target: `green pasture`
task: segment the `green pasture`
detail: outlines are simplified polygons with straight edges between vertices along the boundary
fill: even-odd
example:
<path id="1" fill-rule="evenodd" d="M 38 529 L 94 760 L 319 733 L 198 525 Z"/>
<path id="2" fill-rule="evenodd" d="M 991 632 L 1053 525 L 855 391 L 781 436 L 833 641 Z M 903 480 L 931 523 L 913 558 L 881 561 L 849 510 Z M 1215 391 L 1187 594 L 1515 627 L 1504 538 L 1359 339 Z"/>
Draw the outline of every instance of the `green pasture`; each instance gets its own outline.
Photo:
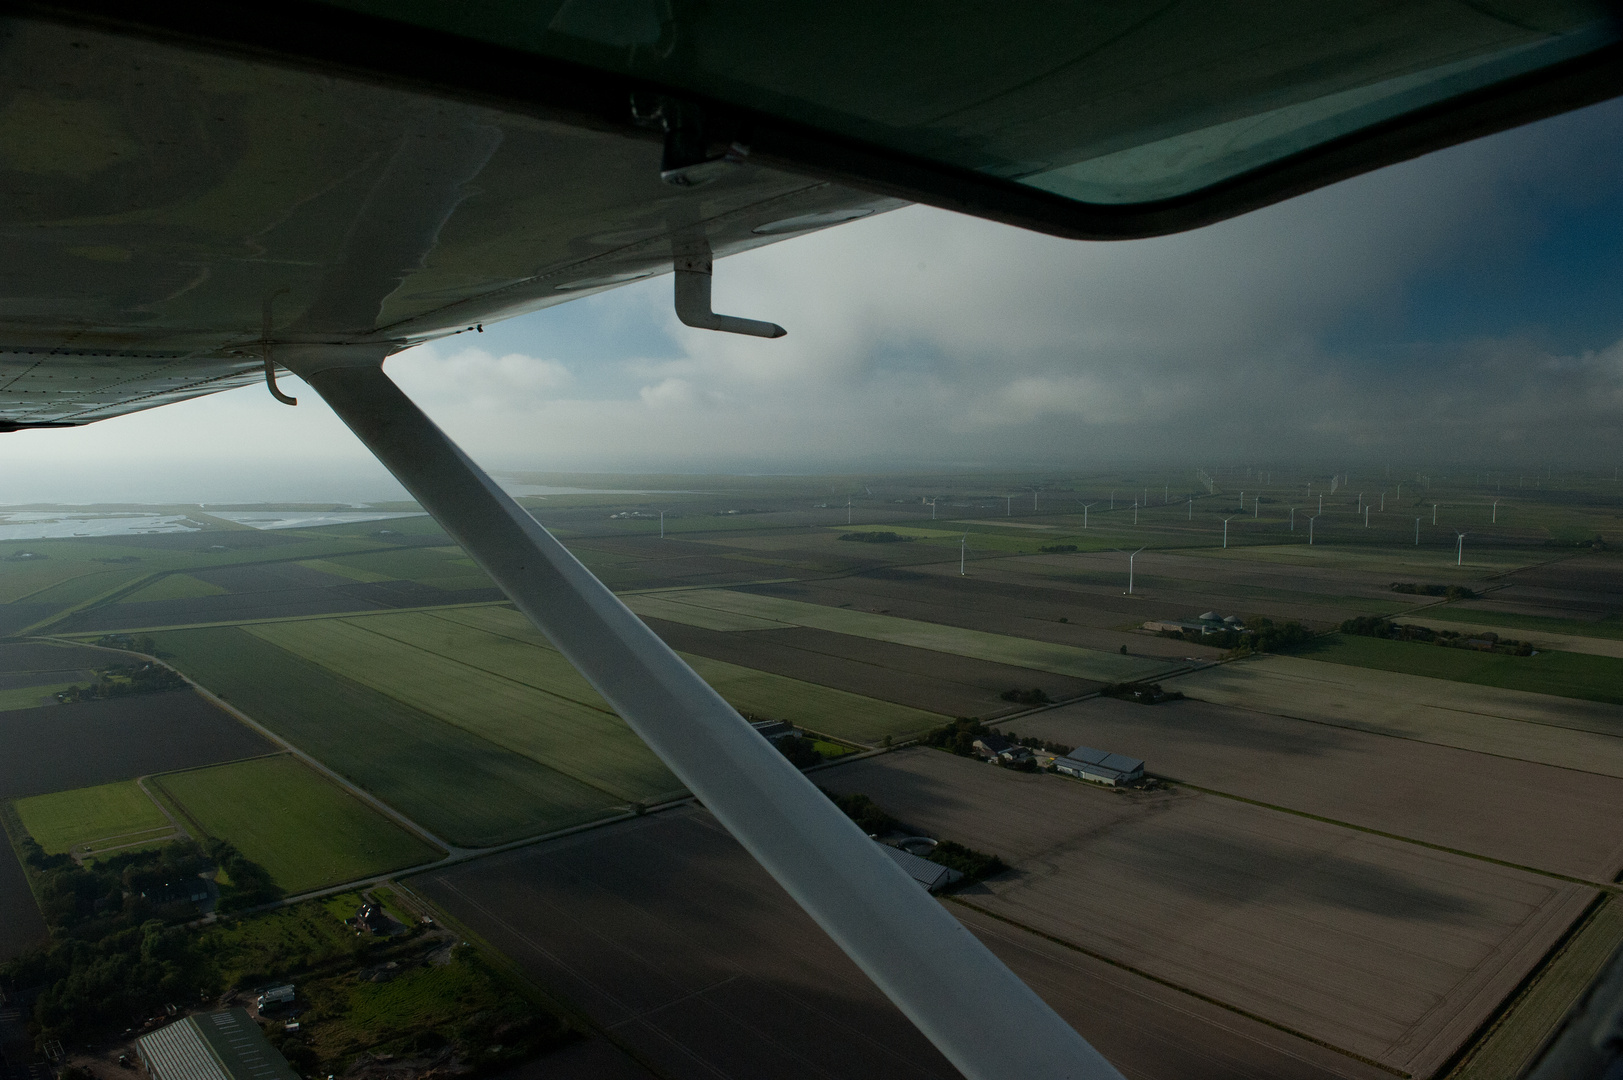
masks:
<path id="1" fill-rule="evenodd" d="M 119 603 L 185 599 L 226 594 L 227 590 L 187 574 L 173 572 L 142 588 L 136 590 L 120 598 Z"/>
<path id="2" fill-rule="evenodd" d="M 155 832 L 169 830 L 171 826 L 161 811 L 133 780 L 18 799 L 13 805 L 28 834 L 50 854 L 66 853 L 83 845 L 124 840 L 134 843 Z"/>
<path id="3" fill-rule="evenodd" d="M 1129 681 L 1153 676 L 1170 668 L 1167 662 L 1115 655 L 1071 646 L 1047 643 L 968 629 L 727 590 L 694 590 L 659 594 L 673 604 L 673 612 L 683 605 L 807 627 L 1104 682 Z"/>
<path id="4" fill-rule="evenodd" d="M 0 690 L 0 711 L 10 711 L 56 704 L 54 695 L 71 687 L 74 683 L 54 682 L 35 686 L 9 688 Z"/>
<path id="5" fill-rule="evenodd" d="M 153 779 L 205 835 L 231 841 L 248 859 L 263 866 L 282 889 L 293 894 L 429 862 L 443 854 L 372 809 L 292 756 L 280 755 L 160 776 Z"/>
<path id="6" fill-rule="evenodd" d="M 234 626 L 159 633 L 156 640 L 174 665 L 276 733 L 447 841 L 466 847 L 489 846 L 580 824 L 617 811 L 623 801 L 284 649 Z"/>
<path id="7" fill-rule="evenodd" d="M 646 799 L 681 787 L 646 746 L 556 653 L 513 643 L 463 625 L 406 613 L 354 619 L 322 619 L 254 625 L 247 629 L 257 637 L 604 792 L 621 801 Z"/>
<path id="8" fill-rule="evenodd" d="M 1315 660 L 1529 692 L 1623 705 L 1623 659 L 1551 650 L 1529 657 L 1502 655 L 1425 643 L 1395 641 L 1348 635 L 1336 635 L 1315 642 L 1300 653 Z"/>
<path id="9" fill-rule="evenodd" d="M 885 735 L 911 734 L 942 723 L 944 718 L 928 712 L 782 676 L 683 653 L 683 658 L 738 710 L 788 721 L 821 733 L 862 743 L 876 742 Z M 557 664 L 566 664 L 522 614 L 508 607 L 490 606 L 486 607 L 449 609 L 428 616 L 434 620 L 481 628 L 487 635 L 528 643 L 533 649 L 550 653 Z"/>

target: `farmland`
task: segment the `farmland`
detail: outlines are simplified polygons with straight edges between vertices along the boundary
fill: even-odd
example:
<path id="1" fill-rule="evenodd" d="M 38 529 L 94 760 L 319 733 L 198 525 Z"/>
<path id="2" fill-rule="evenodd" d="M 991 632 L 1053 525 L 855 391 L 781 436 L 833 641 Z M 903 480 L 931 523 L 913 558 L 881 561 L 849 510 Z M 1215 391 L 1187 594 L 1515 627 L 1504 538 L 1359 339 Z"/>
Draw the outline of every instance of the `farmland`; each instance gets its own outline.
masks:
<path id="1" fill-rule="evenodd" d="M 129 781 L 71 791 L 54 793 L 17 800 L 14 806 L 22 825 L 47 853 L 67 853 L 75 848 L 100 842 L 99 847 L 150 840 L 173 832 L 167 818 L 134 781 Z"/>
<path id="2" fill-rule="evenodd" d="M 1001 855 L 1015 868 L 948 901 L 964 923 L 1131 1075 L 1202 1078 L 1421 1075 L 1450 1058 L 1507 999 L 1623 864 L 1623 721 L 1616 690 L 1623 605 L 1623 506 L 1610 486 L 1503 498 L 1496 525 L 1484 481 L 1361 478 L 1353 489 L 1313 476 L 1158 477 L 1103 472 L 1082 477 L 818 477 L 546 478 L 524 503 L 735 707 L 863 746 L 907 739 L 954 716 L 1003 717 L 1019 734 L 1131 753 L 1179 786 L 1124 795 L 909 750 L 818 771 L 818 783 L 862 790 L 918 828 Z M 679 792 L 673 777 L 430 519 L 417 517 L 262 531 L 196 510 L 197 533 L 0 543 L 1 632 L 151 634 L 157 654 L 260 724 L 452 846 L 486 848 L 648 808 Z M 698 807 L 660 811 L 414 878 L 460 919 L 671 1074 L 950 1075 L 943 1062 Z M 28 764 L 0 763 L 0 799 L 19 799 L 54 849 L 97 842 L 132 777 L 161 774 L 160 797 L 196 830 L 231 839 L 291 891 L 432 860 L 434 850 L 288 755 L 242 762 L 277 749 L 193 694 L 24 709 L 105 663 L 104 654 L 0 643 L 0 733 Z M 1210 611 L 1330 628 L 1357 614 L 1490 629 L 1539 642 L 1540 657 L 1499 657 L 1365 639 L 1318 640 L 1317 650 L 1214 665 L 1222 649 L 1140 629 Z M 1591 970 L 1609 922 L 1592 920 L 1537 979 L 1492 1038 L 1522 1047 Z M 1190 697 L 1151 708 L 1087 696 L 1103 682 L 1155 680 Z M 1313 547 L 1289 522 L 1309 495 L 1325 497 Z M 1035 689 L 1068 705 L 1029 713 L 1005 692 Z M 877 530 L 904 540 L 857 544 L 841 537 Z M 1515 1057 L 1489 1040 L 1480 1061 Z M 1471 533 L 1457 566 L 1454 529 Z"/>
<path id="3" fill-rule="evenodd" d="M 1623 704 L 1623 658 L 1547 650 L 1528 657 L 1478 652 L 1459 648 L 1441 648 L 1427 643 L 1384 640 L 1370 637 L 1339 635 L 1317 644 L 1310 654 L 1315 660 L 1491 686 L 1534 693 L 1566 696 L 1616 705 Z"/>
<path id="4" fill-rule="evenodd" d="M 1169 669 L 1164 663 L 1139 657 L 1128 657 L 967 629 L 751 593 L 717 590 L 697 590 L 660 594 L 660 613 L 647 612 L 674 621 L 683 621 L 681 608 L 697 607 L 785 626 L 802 626 L 927 650 L 966 656 L 985 661 L 1103 682 L 1147 678 Z M 638 611 L 639 596 L 627 597 L 628 605 Z"/>
<path id="5" fill-rule="evenodd" d="M 1010 724 L 1019 734 L 1106 749 L 1147 760 L 1150 772 L 1209 790 L 1468 853 L 1594 881 L 1611 881 L 1623 867 L 1623 780 L 1323 723 L 1308 723 L 1252 710 L 1194 700 L 1174 701 L 1151 707 L 1105 698 L 1098 698 L 1022 718 Z"/>
<path id="6" fill-rule="evenodd" d="M 282 890 L 294 894 L 431 861 L 442 854 L 290 756 L 281 755 L 155 777 L 151 782 L 174 803 L 185 821 L 201 835 L 230 841 L 249 859 L 264 867 Z"/>
<path id="7" fill-rule="evenodd" d="M 599 790 L 279 648 L 235 626 L 158 634 L 160 646 L 175 664 L 285 738 L 444 839 L 463 846 L 488 846 L 581 823 L 611 812 L 617 801 Z"/>
<path id="8" fill-rule="evenodd" d="M 1623 777 L 1623 715 L 1612 705 L 1328 663 L 1298 657 L 1268 656 L 1190 673 L 1171 683 L 1192 698 L 1288 717 L 1368 731 L 1609 776 Z"/>
<path id="9" fill-rule="evenodd" d="M 913 826 L 1004 857 L 1015 869 L 963 898 L 977 909 L 1132 967 L 1406 1073 L 1429 1076 L 1539 961 L 1596 894 L 1590 888 L 1200 793 L 1121 795 L 1057 777 L 1020 775 L 934 751 L 914 750 L 824 771 L 818 780 L 833 790 L 864 793 Z"/>
<path id="10" fill-rule="evenodd" d="M 706 813 L 686 808 L 414 878 L 412 888 L 442 906 L 511 956 L 540 984 L 564 995 L 668 1074 L 686 1078 L 723 1070 L 732 1074 L 783 1077 L 954 1077 L 956 1072 Z M 1142 1075 L 1226 1080 L 1339 1076 L 1366 1080 L 1383 1074 L 1354 1060 L 1020 932 L 970 914 L 970 926 L 1101 1049 Z"/>
<path id="11" fill-rule="evenodd" d="M 270 752 L 273 745 L 188 689 L 170 692 L 50 706 L 0 713 L 0 744 L 8 749 L 0 758 L 0 799 L 89 787 L 158 772 L 224 762 Z"/>

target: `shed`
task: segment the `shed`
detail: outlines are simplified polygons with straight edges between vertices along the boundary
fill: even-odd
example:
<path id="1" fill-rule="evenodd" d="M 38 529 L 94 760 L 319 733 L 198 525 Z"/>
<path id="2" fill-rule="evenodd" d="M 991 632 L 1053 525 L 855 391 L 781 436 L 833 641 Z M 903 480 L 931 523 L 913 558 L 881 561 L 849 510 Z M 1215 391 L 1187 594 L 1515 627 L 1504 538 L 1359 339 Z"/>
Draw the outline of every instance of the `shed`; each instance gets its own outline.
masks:
<path id="1" fill-rule="evenodd" d="M 930 892 L 934 893 L 960 880 L 964 875 L 960 872 L 894 847 L 881 844 L 881 850 L 900 866 L 906 873 Z"/>
<path id="2" fill-rule="evenodd" d="M 191 1015 L 136 1040 L 137 1053 L 152 1080 L 301 1080 L 282 1055 L 267 1042 L 259 1028 L 243 1008 Z"/>
<path id="3" fill-rule="evenodd" d="M 1054 767 L 1057 771 L 1083 779 L 1114 786 L 1126 784 L 1143 778 L 1145 761 L 1087 747 L 1077 747 L 1068 755 L 1055 760 Z"/>

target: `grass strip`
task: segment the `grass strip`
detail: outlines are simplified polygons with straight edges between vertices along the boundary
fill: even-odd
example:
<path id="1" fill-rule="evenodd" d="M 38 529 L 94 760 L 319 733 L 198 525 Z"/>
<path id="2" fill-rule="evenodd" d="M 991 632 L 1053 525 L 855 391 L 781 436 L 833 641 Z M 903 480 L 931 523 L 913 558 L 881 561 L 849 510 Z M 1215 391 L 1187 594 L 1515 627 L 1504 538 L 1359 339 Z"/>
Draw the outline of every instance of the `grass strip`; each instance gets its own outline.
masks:
<path id="1" fill-rule="evenodd" d="M 1510 998 L 1502 1011 L 1490 1021 L 1482 1036 L 1473 1042 L 1456 1068 L 1447 1074 L 1449 1080 L 1498 1080 L 1503 1077 L 1518 1076 L 1623 942 L 1623 904 L 1614 897 L 1602 896 L 1584 919 L 1557 945 L 1548 958 Z"/>

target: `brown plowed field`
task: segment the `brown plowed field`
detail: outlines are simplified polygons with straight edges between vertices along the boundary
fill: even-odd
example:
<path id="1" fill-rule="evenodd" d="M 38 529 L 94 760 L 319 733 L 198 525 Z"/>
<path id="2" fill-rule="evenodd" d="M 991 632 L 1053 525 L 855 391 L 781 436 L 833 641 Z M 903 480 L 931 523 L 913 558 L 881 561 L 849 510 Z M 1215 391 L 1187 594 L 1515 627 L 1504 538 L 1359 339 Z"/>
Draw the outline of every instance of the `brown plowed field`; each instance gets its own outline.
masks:
<path id="1" fill-rule="evenodd" d="M 817 782 L 833 790 L 865 793 L 914 827 L 1004 856 L 1015 869 L 964 895 L 979 907 L 1393 1068 L 1424 1077 L 1442 1065 L 1539 961 L 1596 894 L 1591 888 L 1219 797 L 1184 791 L 1155 794 L 1116 792 L 1053 775 L 1027 775 L 921 748 L 821 771 Z"/>
<path id="2" fill-rule="evenodd" d="M 515 959 L 535 981 L 574 1003 L 676 1080 L 724 1075 L 780 1078 L 955 1077 L 959 1075 L 706 812 L 684 808 L 418 877 L 409 883 Z M 1301 1080 L 1335 1076 L 1369 1080 L 1382 1074 L 1351 1059 L 954 906 L 953 910 L 1084 1034 L 1138 1077 L 1160 1080 Z"/>
<path id="3" fill-rule="evenodd" d="M 1065 700 L 1096 690 L 1100 684 L 1075 678 L 811 628 L 741 631 L 718 631 L 648 617 L 647 623 L 674 649 L 950 716 L 992 716 L 1024 708 L 1000 699 L 1005 690 L 1041 687 L 1053 700 Z"/>
<path id="4" fill-rule="evenodd" d="M 278 748 L 189 690 L 0 712 L 0 800 L 103 784 L 144 775 L 214 764 L 273 752 Z"/>
<path id="5" fill-rule="evenodd" d="M 1611 881 L 1623 867 L 1623 780 L 1194 700 L 1176 701 L 1150 707 L 1107 698 L 1098 698 L 1023 718 L 1011 725 L 1022 735 L 1033 735 L 1071 745 L 1088 745 L 1144 759 L 1150 772 L 1247 798 L 1522 865 L 1599 881 Z"/>

